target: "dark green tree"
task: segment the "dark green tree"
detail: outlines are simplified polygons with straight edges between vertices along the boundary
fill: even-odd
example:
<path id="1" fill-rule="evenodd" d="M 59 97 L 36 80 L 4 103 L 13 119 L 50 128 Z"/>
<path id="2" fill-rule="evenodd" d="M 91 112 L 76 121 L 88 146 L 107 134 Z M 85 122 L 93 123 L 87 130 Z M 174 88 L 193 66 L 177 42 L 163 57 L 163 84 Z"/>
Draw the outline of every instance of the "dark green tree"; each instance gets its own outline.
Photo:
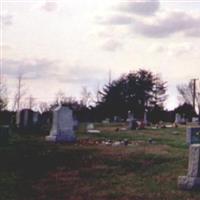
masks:
<path id="1" fill-rule="evenodd" d="M 100 92 L 101 96 L 101 100 L 96 104 L 99 109 L 101 108 L 101 114 L 105 117 L 111 117 L 117 115 L 122 117 L 126 117 L 128 110 L 132 110 L 137 117 L 142 118 L 145 109 L 149 109 L 153 107 L 158 106 L 162 107 L 163 102 L 166 98 L 165 91 L 166 93 L 166 83 L 162 81 L 160 77 L 147 70 L 140 69 L 140 70 L 126 74 L 122 75 L 119 79 L 112 82 L 104 87 L 102 91 Z"/>

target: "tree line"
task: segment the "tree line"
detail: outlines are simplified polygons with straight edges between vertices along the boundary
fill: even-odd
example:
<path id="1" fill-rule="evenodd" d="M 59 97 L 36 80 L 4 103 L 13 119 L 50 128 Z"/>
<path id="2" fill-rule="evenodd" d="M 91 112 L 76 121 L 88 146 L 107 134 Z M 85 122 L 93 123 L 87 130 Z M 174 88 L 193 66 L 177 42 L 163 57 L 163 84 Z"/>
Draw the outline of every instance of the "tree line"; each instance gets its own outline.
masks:
<path id="1" fill-rule="evenodd" d="M 66 97 L 65 94 L 60 91 L 57 95 L 55 100 L 50 106 L 46 102 L 40 103 L 40 112 L 46 112 L 51 111 L 54 107 L 60 104 L 68 106 L 73 109 L 75 113 L 78 117 L 80 121 L 85 121 L 89 120 L 94 121 L 98 121 L 107 118 L 112 119 L 116 116 L 122 119 L 126 119 L 128 111 L 132 111 L 137 119 L 143 119 L 144 113 L 146 111 L 150 117 L 151 115 L 151 121 L 155 122 L 161 120 L 165 120 L 170 121 L 174 117 L 174 113 L 169 112 L 165 110 L 164 105 L 165 100 L 166 101 L 167 97 L 166 93 L 167 89 L 167 84 L 159 75 L 155 74 L 150 71 L 142 69 L 137 70 L 139 71 L 133 71 L 126 74 L 121 75 L 118 79 L 111 81 L 105 85 L 102 89 L 98 91 L 98 97 L 93 105 L 90 104 L 91 100 L 91 93 L 86 89 L 88 88 L 83 88 L 81 101 L 78 101 L 74 98 L 70 97 Z M 187 85 L 179 85 L 177 88 L 180 95 L 182 99 L 182 105 L 178 106 L 174 111 L 178 112 L 181 114 L 187 114 L 190 118 L 196 115 L 194 108 L 191 105 L 191 101 L 190 94 L 192 89 L 191 84 Z M 8 100 L 6 96 L 6 86 L 1 87 L 0 106 L 0 110 L 5 110 Z M 15 103 L 19 109 L 19 101 L 23 93 L 19 91 L 22 80 L 20 76 L 17 87 L 18 92 L 15 96 Z M 29 107 L 33 104 L 33 99 L 34 98 L 30 97 Z"/>

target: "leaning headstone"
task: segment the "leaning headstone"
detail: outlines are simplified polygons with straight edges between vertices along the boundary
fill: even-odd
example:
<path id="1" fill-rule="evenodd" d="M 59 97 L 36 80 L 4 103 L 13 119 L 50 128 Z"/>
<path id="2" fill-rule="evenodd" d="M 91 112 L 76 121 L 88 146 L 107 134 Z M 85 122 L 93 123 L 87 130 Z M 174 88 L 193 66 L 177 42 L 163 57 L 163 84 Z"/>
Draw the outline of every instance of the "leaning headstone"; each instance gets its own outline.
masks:
<path id="1" fill-rule="evenodd" d="M 58 106 L 53 112 L 53 122 L 49 137 L 48 135 L 47 137 L 46 135 L 46 139 L 47 141 L 58 142 L 75 142 L 76 138 L 74 132 L 74 123 L 72 110 L 67 107 L 63 106 Z"/>
<path id="2" fill-rule="evenodd" d="M 182 176 L 178 177 L 178 188 L 185 190 L 189 190 L 198 189 L 199 191 L 200 187 L 200 144 L 191 144 L 189 150 L 189 161 L 188 172 L 187 176 Z"/>
<path id="3" fill-rule="evenodd" d="M 186 137 L 186 141 L 188 145 L 195 144 L 200 144 L 200 127 L 188 127 L 187 130 Z"/>

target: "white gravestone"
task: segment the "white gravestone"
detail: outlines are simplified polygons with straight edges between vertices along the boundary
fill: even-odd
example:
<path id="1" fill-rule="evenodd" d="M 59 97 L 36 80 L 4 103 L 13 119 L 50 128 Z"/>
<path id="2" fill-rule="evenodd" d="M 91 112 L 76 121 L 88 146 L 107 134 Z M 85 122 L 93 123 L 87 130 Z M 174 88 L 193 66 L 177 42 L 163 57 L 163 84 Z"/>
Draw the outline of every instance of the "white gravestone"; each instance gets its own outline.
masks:
<path id="1" fill-rule="evenodd" d="M 74 142 L 76 139 L 74 132 L 74 123 L 72 110 L 67 107 L 63 106 L 58 106 L 53 112 L 53 122 L 49 137 L 48 135 L 47 137 L 46 135 L 46 139 L 47 141 L 58 142 Z"/>
<path id="2" fill-rule="evenodd" d="M 189 150 L 189 159 L 188 172 L 187 176 L 179 176 L 178 179 L 178 188 L 185 190 L 189 190 L 198 189 L 199 191 L 200 187 L 200 144 L 192 144 L 194 145 L 190 145 Z"/>

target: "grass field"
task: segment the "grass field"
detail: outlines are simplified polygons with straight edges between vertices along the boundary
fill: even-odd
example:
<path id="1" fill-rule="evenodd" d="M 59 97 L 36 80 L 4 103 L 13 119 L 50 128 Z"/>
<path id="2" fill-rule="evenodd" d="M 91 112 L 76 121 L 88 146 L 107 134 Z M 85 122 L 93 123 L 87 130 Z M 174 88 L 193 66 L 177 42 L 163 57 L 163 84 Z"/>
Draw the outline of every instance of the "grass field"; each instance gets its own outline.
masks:
<path id="1" fill-rule="evenodd" d="M 98 123 L 97 126 L 102 132 L 98 134 L 87 134 L 82 130 L 77 132 L 78 142 L 75 144 L 52 144 L 44 141 L 44 135 L 14 134 L 8 144 L 0 145 L 0 200 L 57 200 L 99 200 L 103 199 L 110 200 L 114 199 L 121 200 L 200 200 L 200 191 L 194 191 L 192 192 L 177 190 L 177 177 L 180 175 L 186 175 L 188 162 L 188 148 L 185 142 L 185 127 L 160 129 L 153 130 L 151 129 L 121 132 L 116 130 L 117 125 L 102 126 Z M 117 141 L 118 140 L 129 139 L 129 146 L 120 146 L 102 145 L 99 141 L 108 140 Z M 153 143 L 148 142 L 149 138 L 153 139 Z"/>

